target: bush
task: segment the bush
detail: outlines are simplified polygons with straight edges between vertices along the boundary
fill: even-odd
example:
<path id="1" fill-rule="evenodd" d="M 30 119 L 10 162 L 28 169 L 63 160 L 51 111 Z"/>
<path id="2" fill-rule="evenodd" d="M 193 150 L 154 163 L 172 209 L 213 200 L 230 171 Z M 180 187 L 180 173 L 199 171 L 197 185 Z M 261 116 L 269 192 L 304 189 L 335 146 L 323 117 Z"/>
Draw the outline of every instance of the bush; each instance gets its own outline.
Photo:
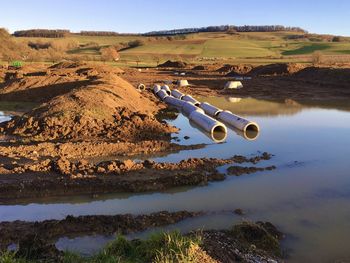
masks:
<path id="1" fill-rule="evenodd" d="M 143 46 L 144 44 L 145 43 L 141 40 L 131 40 L 133 41 L 129 41 L 128 44 L 129 47 L 132 48 L 140 46 Z"/>

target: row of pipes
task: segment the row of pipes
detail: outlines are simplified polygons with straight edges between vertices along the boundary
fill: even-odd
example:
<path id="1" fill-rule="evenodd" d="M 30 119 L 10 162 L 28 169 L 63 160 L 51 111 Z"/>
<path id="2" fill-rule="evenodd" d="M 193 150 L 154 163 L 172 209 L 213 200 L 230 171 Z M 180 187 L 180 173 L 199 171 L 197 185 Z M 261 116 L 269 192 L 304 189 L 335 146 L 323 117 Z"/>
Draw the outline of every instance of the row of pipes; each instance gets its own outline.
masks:
<path id="1" fill-rule="evenodd" d="M 170 89 L 168 85 L 161 85 L 155 84 L 152 91 L 163 101 L 168 104 L 177 108 L 181 109 L 182 113 L 189 118 L 191 125 L 196 127 L 209 135 L 214 140 L 218 142 L 225 141 L 227 134 L 227 130 L 226 125 L 233 127 L 237 130 L 243 132 L 245 138 L 250 139 L 249 134 L 252 132 L 258 133 L 259 127 L 256 123 L 236 115 L 229 111 L 220 109 L 206 102 L 200 102 L 191 96 L 182 93 L 176 89 Z"/>

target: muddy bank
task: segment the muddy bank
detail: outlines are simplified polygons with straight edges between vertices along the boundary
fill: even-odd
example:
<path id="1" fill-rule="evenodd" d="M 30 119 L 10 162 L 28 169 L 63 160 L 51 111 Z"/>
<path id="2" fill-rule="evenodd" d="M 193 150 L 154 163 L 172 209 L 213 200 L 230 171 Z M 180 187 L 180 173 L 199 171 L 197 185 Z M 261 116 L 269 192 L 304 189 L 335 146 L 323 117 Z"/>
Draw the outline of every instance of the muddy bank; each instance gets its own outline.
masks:
<path id="1" fill-rule="evenodd" d="M 60 220 L 48 220 L 41 222 L 25 222 L 21 221 L 7 222 L 0 223 L 0 233 L 2 237 L 0 244 L 2 251 L 12 244 L 17 244 L 16 256 L 27 259 L 63 261 L 63 252 L 58 250 L 55 246 L 55 242 L 61 237 L 67 237 L 71 238 L 95 234 L 102 235 L 128 234 L 134 232 L 140 232 L 149 228 L 173 224 L 185 219 L 202 215 L 204 213 L 181 211 L 173 213 L 165 212 L 160 212 L 147 215 L 86 216 L 74 217 L 68 215 L 66 219 Z M 231 230 L 217 230 L 197 231 L 186 234 L 185 238 L 199 241 L 194 241 L 192 249 L 196 248 L 192 255 L 195 259 L 194 262 L 201 262 L 204 257 L 206 262 L 282 262 L 282 253 L 280 242 L 284 236 L 270 222 L 244 222 L 233 226 Z M 121 244 L 130 248 L 137 247 L 148 240 L 143 241 L 135 239 L 130 241 L 124 240 Z M 119 246 L 117 242 L 111 256 L 130 257 L 130 254 L 124 254 L 123 249 L 117 249 Z M 173 234 L 171 238 L 184 240 L 181 234 Z M 160 233 L 160 238 L 167 236 Z M 165 239 L 161 244 L 165 245 Z M 151 258 L 147 261 L 153 261 Z M 152 252 L 148 249 L 148 253 Z"/>
<path id="2" fill-rule="evenodd" d="M 350 97 L 350 92 L 348 88 L 349 68 L 317 67 L 292 63 L 278 63 L 274 64 L 258 66 L 245 64 L 231 65 L 205 65 L 203 70 L 191 69 L 187 68 L 181 69 L 165 69 L 161 68 L 157 69 L 151 69 L 141 72 L 137 72 L 126 70 L 124 77 L 130 82 L 134 84 L 141 82 L 151 86 L 154 83 L 173 82 L 175 87 L 176 81 L 180 79 L 187 79 L 192 86 L 179 88 L 182 92 L 196 96 L 219 96 L 242 97 L 252 97 L 258 99 L 278 99 L 283 100 L 290 99 L 302 101 L 306 99 L 317 100 L 342 100 Z M 250 77 L 240 80 L 245 88 L 237 90 L 225 90 L 224 86 L 227 81 L 235 80 L 235 77 Z M 184 76 L 175 75 L 176 72 L 184 72 Z"/>
<path id="3" fill-rule="evenodd" d="M 35 236 L 49 243 L 55 243 L 59 238 L 64 236 L 72 238 L 73 237 L 96 234 L 104 235 L 121 234 L 129 234 L 129 233 L 142 231 L 152 227 L 162 226 L 176 223 L 182 220 L 200 215 L 202 213 L 182 211 L 171 213 L 164 211 L 146 215 L 137 215 L 137 216 L 128 214 L 124 215 L 107 216 L 103 215 L 85 216 L 81 216 L 77 217 L 69 216 L 62 220 L 47 220 L 40 222 L 27 222 L 23 221 L 5 222 L 0 222 L 0 245 L 1 249 L 5 249 L 12 243 L 16 244 L 30 236 Z"/>
<path id="4" fill-rule="evenodd" d="M 234 156 L 228 159 L 202 158 L 195 158 L 184 160 L 178 163 L 157 163 L 151 160 L 147 160 L 140 162 L 135 162 L 131 160 L 118 160 L 104 161 L 97 163 L 90 162 L 86 160 L 72 161 L 62 157 L 54 160 L 48 159 L 40 162 L 27 164 L 20 164 L 16 162 L 5 164 L 0 167 L 0 202 L 4 204 L 23 198 L 86 194 L 90 194 L 94 195 L 103 193 L 118 192 L 133 192 L 158 191 L 180 186 L 192 186 L 205 185 L 211 181 L 215 181 L 224 180 L 227 175 L 217 172 L 216 168 L 225 164 L 249 162 L 255 164 L 262 160 L 268 160 L 272 156 L 266 152 L 261 155 L 249 158 L 242 156 Z M 236 173 L 242 174 L 247 173 L 251 173 L 251 169 L 244 171 L 240 168 L 236 168 Z"/>
<path id="5" fill-rule="evenodd" d="M 211 257 L 219 262 L 282 262 L 282 252 L 280 242 L 284 237 L 283 235 L 275 226 L 268 222 L 259 222 L 254 223 L 252 222 L 244 222 L 233 226 L 232 230 L 221 230 L 203 231 L 203 248 Z"/>

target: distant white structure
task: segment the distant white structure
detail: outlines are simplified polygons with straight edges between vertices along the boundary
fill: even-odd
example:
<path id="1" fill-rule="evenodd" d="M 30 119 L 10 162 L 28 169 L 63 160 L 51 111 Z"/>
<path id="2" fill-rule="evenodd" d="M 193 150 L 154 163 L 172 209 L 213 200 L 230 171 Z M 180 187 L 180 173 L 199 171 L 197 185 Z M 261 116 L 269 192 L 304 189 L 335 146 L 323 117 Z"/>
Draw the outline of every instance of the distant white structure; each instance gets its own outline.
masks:
<path id="1" fill-rule="evenodd" d="M 224 89 L 238 89 L 243 88 L 243 84 L 239 81 L 229 81 L 225 84 Z"/>
<path id="2" fill-rule="evenodd" d="M 189 84 L 187 80 L 178 80 L 177 83 L 178 87 L 184 87 L 189 86 Z"/>

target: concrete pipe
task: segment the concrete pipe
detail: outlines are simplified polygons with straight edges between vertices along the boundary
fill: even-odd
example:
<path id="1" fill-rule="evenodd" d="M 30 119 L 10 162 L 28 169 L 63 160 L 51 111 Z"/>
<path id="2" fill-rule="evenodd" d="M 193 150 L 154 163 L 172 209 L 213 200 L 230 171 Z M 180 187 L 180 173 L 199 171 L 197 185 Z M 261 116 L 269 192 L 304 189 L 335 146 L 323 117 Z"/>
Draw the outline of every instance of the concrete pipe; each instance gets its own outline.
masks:
<path id="1" fill-rule="evenodd" d="M 167 97 L 169 96 L 165 90 L 162 90 L 158 91 L 156 95 L 162 100 L 163 100 Z"/>
<path id="2" fill-rule="evenodd" d="M 171 96 L 168 96 L 164 98 L 164 101 L 168 104 L 172 106 L 179 107 L 177 108 L 182 108 L 186 102 L 182 100 L 175 98 Z"/>
<path id="3" fill-rule="evenodd" d="M 190 95 L 186 95 L 182 97 L 182 100 L 193 103 L 194 105 L 199 106 L 200 104 L 200 102 L 195 99 L 191 96 Z"/>
<path id="4" fill-rule="evenodd" d="M 212 117 L 216 117 L 219 113 L 223 111 L 223 110 L 220 109 L 206 102 L 204 102 L 200 104 L 199 107 L 203 109 L 205 113 Z"/>
<path id="5" fill-rule="evenodd" d="M 165 90 L 168 95 L 171 95 L 171 91 L 168 85 L 164 85 L 160 88 L 163 90 Z"/>
<path id="6" fill-rule="evenodd" d="M 200 108 L 199 108 L 192 103 L 190 102 L 183 101 L 184 103 L 182 107 L 182 113 L 187 116 L 188 116 L 194 111 L 198 111 L 204 114 L 204 111 Z"/>
<path id="7" fill-rule="evenodd" d="M 181 98 L 185 95 L 179 91 L 180 90 L 174 89 L 171 91 L 171 95 L 176 98 L 179 99 L 183 99 Z"/>
<path id="8" fill-rule="evenodd" d="M 253 122 L 236 115 L 229 111 L 223 111 L 218 114 L 218 119 L 225 123 L 234 127 L 245 132 L 249 130 L 252 131 L 252 130 L 259 131 L 259 127 L 257 123 Z"/>
<path id="9" fill-rule="evenodd" d="M 153 90 L 154 94 L 155 94 L 161 90 L 161 86 L 157 84 L 156 83 L 153 87 Z"/>
<path id="10" fill-rule="evenodd" d="M 141 90 L 145 90 L 146 88 L 146 86 L 142 83 L 140 83 L 137 87 L 137 89 Z"/>
<path id="11" fill-rule="evenodd" d="M 222 137 L 224 133 L 225 135 L 227 134 L 227 130 L 226 126 L 222 123 L 203 113 L 198 111 L 194 111 L 190 114 L 189 119 L 204 130 L 210 134 L 214 135 L 215 133 L 215 137 Z"/>
<path id="12" fill-rule="evenodd" d="M 205 135 L 212 140 L 217 143 L 220 143 L 225 141 L 227 137 L 227 133 L 225 132 L 217 132 L 211 133 L 207 132 L 202 128 L 199 126 L 194 122 L 190 120 L 189 122 L 192 127 L 200 131 L 201 133 Z"/>

